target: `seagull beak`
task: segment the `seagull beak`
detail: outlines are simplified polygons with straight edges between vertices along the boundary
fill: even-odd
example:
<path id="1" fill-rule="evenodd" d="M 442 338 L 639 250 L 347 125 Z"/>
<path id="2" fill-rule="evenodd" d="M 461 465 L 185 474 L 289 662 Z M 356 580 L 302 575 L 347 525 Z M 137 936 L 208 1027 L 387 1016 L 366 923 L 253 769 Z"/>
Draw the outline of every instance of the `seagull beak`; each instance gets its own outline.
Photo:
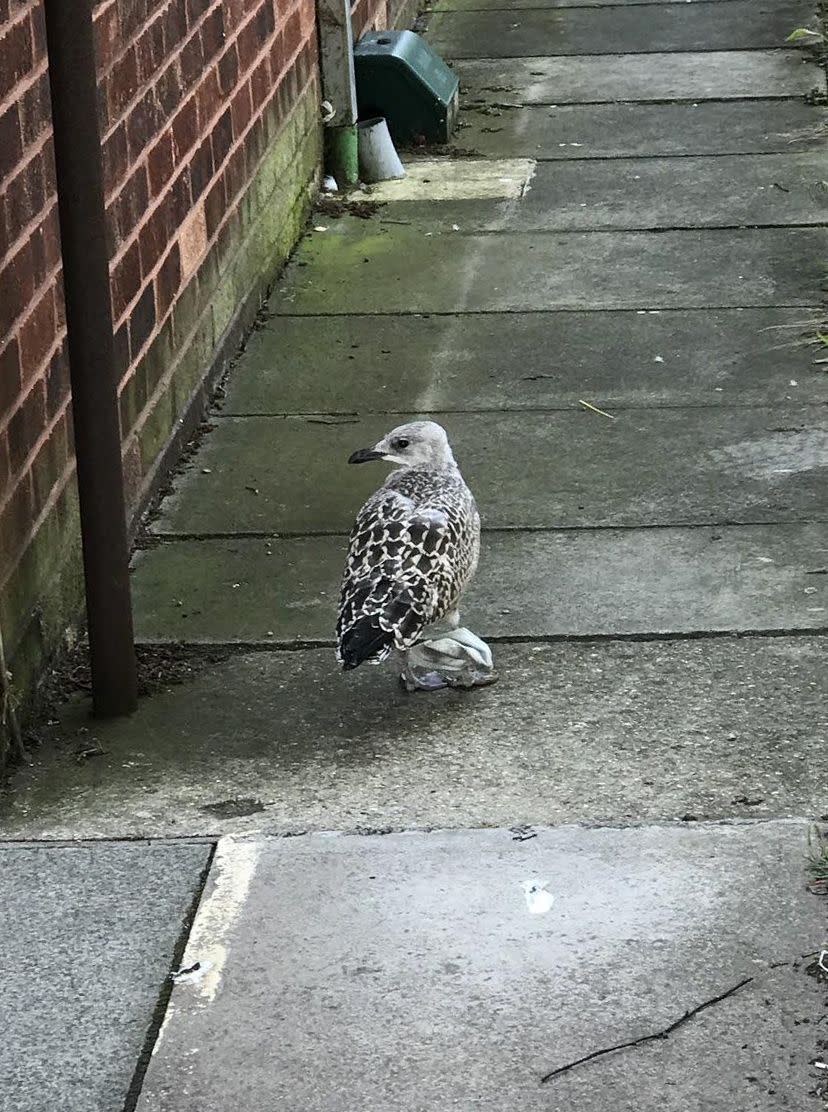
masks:
<path id="1" fill-rule="evenodd" d="M 348 464 L 357 464 L 384 459 L 383 453 L 374 449 L 361 449 L 354 452 L 348 459 Z"/>

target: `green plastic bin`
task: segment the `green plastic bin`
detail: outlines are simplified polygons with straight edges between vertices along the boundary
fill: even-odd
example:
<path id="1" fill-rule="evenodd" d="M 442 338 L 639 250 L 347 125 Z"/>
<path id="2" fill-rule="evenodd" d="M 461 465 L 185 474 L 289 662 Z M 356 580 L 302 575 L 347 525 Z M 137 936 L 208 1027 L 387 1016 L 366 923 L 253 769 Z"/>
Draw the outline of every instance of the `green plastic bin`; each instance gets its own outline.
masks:
<path id="1" fill-rule="evenodd" d="M 354 66 L 359 116 L 364 119 L 380 116 L 385 118 L 395 143 L 408 144 L 423 139 L 430 143 L 446 143 L 454 130 L 457 115 L 459 80 L 452 71 L 418 34 L 410 31 L 368 33 L 361 38 L 354 48 Z"/>

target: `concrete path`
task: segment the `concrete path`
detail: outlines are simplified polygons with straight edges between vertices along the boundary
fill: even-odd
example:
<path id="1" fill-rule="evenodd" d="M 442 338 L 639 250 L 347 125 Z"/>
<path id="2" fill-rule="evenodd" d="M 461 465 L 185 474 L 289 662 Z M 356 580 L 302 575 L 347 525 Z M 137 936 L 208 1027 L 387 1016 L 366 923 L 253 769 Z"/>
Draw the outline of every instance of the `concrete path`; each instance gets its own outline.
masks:
<path id="1" fill-rule="evenodd" d="M 370 220 L 317 214 L 229 381 L 209 431 L 149 526 L 133 571 L 138 632 L 160 687 L 129 723 L 92 723 L 82 697 L 62 707 L 3 797 L 0 834 L 41 844 L 0 851 L 0 898 L 26 959 L 11 960 L 12 1001 L 57 966 L 16 1037 L 7 1043 L 16 1112 L 63 1108 L 179 1112 L 278 1107 L 297 1111 L 575 1108 L 578 1112 L 801 1111 L 825 1086 L 825 984 L 814 967 L 826 931 L 825 904 L 805 889 L 807 824 L 828 817 L 828 486 L 828 377 L 818 359 L 827 248 L 825 110 L 805 101 L 824 75 L 783 39 L 812 13 L 803 0 L 648 3 L 439 0 L 427 35 L 456 62 L 464 94 L 458 140 L 483 166 L 436 159 L 414 200 L 389 200 Z M 351 518 L 381 473 L 344 466 L 349 453 L 415 413 L 446 424 L 484 516 L 483 562 L 466 611 L 470 625 L 493 643 L 502 680 L 484 691 L 409 698 L 385 670 L 338 673 L 331 648 L 338 582 Z M 594 1051 L 663 1031 L 690 1013 L 670 1034 L 540 1081 L 544 1074 Z M 192 837 L 220 844 L 190 933 L 187 920 L 211 849 Z M 57 1102 L 45 1081 L 52 1062 L 76 1103 Z M 46 1008 L 73 1035 L 67 1042 L 39 1020 Z M 169 970 L 195 968 L 170 994 Z M 106 1053 L 95 1059 L 97 1032 L 107 1029 Z M 93 840 L 69 850 L 51 840 Z"/>

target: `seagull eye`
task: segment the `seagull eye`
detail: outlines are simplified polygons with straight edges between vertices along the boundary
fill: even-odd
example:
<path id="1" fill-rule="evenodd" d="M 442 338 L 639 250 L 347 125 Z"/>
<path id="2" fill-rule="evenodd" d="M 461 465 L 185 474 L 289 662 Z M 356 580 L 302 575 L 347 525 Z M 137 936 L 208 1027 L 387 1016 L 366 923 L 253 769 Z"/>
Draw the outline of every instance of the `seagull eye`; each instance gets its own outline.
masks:
<path id="1" fill-rule="evenodd" d="M 393 442 L 392 446 L 394 450 L 402 450 L 406 449 L 409 445 L 409 440 L 402 438 L 396 438 Z"/>

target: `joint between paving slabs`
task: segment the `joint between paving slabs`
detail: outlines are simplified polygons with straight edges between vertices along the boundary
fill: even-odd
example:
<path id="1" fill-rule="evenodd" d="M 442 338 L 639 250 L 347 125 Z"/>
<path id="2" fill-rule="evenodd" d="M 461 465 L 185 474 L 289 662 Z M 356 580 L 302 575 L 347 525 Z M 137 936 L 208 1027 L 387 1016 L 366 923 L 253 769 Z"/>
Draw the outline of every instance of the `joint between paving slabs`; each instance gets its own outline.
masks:
<path id="1" fill-rule="evenodd" d="M 122 1112 L 135 1112 L 140 1096 L 146 1074 L 159 1033 L 162 1027 L 169 1003 L 173 986 L 172 972 L 180 967 L 193 924 L 196 917 L 216 853 L 217 840 L 211 838 L 209 856 L 200 873 L 192 899 L 183 919 L 173 952 L 169 969 L 160 988 L 158 998 L 144 1038 L 143 1044 L 123 1106 Z"/>

